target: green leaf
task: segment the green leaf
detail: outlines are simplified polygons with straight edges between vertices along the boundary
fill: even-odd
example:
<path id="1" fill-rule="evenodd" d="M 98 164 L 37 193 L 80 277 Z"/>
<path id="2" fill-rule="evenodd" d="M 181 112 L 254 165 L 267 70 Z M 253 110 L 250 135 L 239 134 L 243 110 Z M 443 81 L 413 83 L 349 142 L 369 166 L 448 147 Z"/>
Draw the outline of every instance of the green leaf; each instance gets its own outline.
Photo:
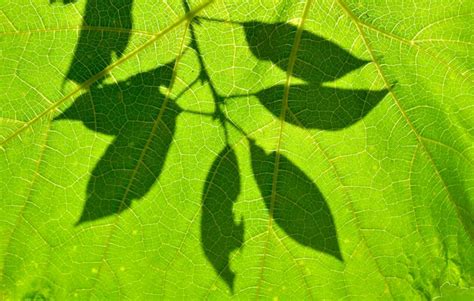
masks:
<path id="1" fill-rule="evenodd" d="M 474 13 L 473 1 L 370 1 L 335 0 L 311 1 L 223 1 L 79 0 L 15 1 L 0 3 L 0 300 L 245 299 L 472 300 L 474 283 L 474 74 L 472 17 Z"/>

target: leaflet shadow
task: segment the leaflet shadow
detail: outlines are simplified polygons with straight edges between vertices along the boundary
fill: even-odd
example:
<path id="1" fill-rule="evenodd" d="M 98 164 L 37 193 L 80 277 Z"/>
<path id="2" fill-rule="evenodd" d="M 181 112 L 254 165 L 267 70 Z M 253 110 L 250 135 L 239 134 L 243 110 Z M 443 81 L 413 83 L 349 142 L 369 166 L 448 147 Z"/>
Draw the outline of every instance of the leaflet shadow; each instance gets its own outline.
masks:
<path id="1" fill-rule="evenodd" d="M 160 86 L 168 87 L 170 83 L 174 61 L 150 71 L 134 75 L 127 80 L 101 86 L 93 86 L 89 92 L 77 98 L 73 104 L 54 120 L 79 120 L 88 128 L 97 132 L 115 136 L 114 140 L 107 149 L 93 170 L 87 188 L 87 199 L 81 216 L 77 224 L 95 220 L 114 214 L 120 213 L 130 207 L 132 200 L 139 199 L 146 195 L 161 173 L 175 130 L 176 119 L 180 111 L 174 102 L 168 101 L 160 91 Z"/>
<path id="2" fill-rule="evenodd" d="M 87 0 L 82 26 L 70 66 L 66 76 L 66 80 L 71 80 L 80 84 L 90 79 L 94 76 L 98 74 L 111 64 L 114 54 L 118 59 L 122 56 L 129 42 L 133 25 L 132 12 L 133 0 Z M 64 4 L 75 2 L 75 0 L 63 0 Z M 100 78 L 96 83 L 101 82 Z"/>
<path id="3" fill-rule="evenodd" d="M 231 252 L 239 248 L 243 245 L 244 233 L 244 225 L 243 218 L 238 225 L 234 221 L 233 206 L 239 196 L 241 188 L 240 177 L 240 173 L 236 154 L 230 146 L 226 146 L 219 154 L 216 158 L 207 176 L 203 193 L 203 199 L 201 223 L 201 242 L 206 256 L 216 272 L 224 281 L 233 292 L 236 274 L 231 270 L 229 259 Z"/>
<path id="4" fill-rule="evenodd" d="M 276 160 L 277 153 L 273 151 L 267 155 L 264 150 L 251 141 L 250 146 L 252 168 L 254 176 L 271 217 L 284 232 L 290 237 L 303 245 L 328 254 L 341 261 L 343 260 L 338 242 L 334 218 L 324 197 L 318 188 L 307 175 L 282 154 L 278 154 L 280 159 Z M 275 164 L 278 164 L 278 174 L 275 176 Z"/>

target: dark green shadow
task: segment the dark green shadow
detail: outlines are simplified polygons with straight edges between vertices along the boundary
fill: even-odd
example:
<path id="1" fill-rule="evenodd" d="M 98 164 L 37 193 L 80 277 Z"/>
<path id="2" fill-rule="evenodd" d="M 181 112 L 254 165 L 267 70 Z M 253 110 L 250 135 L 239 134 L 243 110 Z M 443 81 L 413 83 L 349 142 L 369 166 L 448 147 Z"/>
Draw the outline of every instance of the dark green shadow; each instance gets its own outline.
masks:
<path id="1" fill-rule="evenodd" d="M 66 75 L 66 80 L 71 80 L 77 83 L 83 83 L 102 71 L 111 64 L 114 56 L 118 58 L 122 56 L 129 42 L 133 25 L 132 12 L 133 0 L 87 0 L 82 26 L 79 37 L 69 69 Z M 64 4 L 74 2 L 71 0 L 64 0 Z"/>
<path id="2" fill-rule="evenodd" d="M 226 146 L 219 154 L 215 160 L 207 176 L 203 193 L 203 198 L 201 225 L 201 241 L 204 252 L 206 256 L 218 275 L 222 278 L 231 290 L 233 292 L 234 287 L 235 273 L 230 269 L 229 262 L 230 253 L 243 245 L 244 229 L 243 219 L 238 225 L 234 221 L 233 206 L 237 199 L 240 193 L 240 173 L 236 154 L 230 146 Z"/>
<path id="3" fill-rule="evenodd" d="M 299 243 L 312 249 L 326 253 L 342 261 L 343 260 L 337 238 L 336 229 L 331 211 L 324 197 L 318 188 L 309 177 L 281 153 L 279 157 L 278 164 L 276 158 L 276 152 L 267 153 L 252 141 L 250 143 L 251 158 L 253 173 L 266 206 L 271 216 L 279 227 L 290 237 Z M 275 175 L 275 163 L 279 172 Z M 277 180 L 274 182 L 275 176 Z"/>
<path id="4" fill-rule="evenodd" d="M 133 200 L 139 199 L 145 196 L 160 175 L 170 145 L 174 136 L 176 119 L 180 110 L 173 101 L 165 102 L 165 96 L 160 91 L 160 86 L 169 87 L 174 61 L 150 71 L 138 74 L 118 83 L 92 87 L 89 92 L 81 96 L 62 114 L 54 120 L 80 120 L 88 128 L 97 132 L 115 136 L 114 140 L 93 169 L 87 188 L 87 200 L 81 216 L 78 223 L 95 220 L 100 218 L 119 213 L 128 208 Z"/>

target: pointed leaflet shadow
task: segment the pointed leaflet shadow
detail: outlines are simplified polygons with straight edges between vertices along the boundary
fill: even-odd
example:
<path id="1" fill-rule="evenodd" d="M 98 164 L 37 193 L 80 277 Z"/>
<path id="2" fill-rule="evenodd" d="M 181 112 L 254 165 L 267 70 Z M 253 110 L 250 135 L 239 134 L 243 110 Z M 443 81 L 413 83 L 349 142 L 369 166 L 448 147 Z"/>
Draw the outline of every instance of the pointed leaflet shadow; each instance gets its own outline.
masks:
<path id="1" fill-rule="evenodd" d="M 149 190 L 160 174 L 175 130 L 176 118 L 181 111 L 174 102 L 166 102 L 165 96 L 160 91 L 160 86 L 169 86 L 171 79 L 174 61 L 150 71 L 138 74 L 118 83 L 92 87 L 89 92 L 81 96 L 62 114 L 54 120 L 81 120 L 85 126 L 94 131 L 116 136 L 114 140 L 96 165 L 93 171 L 87 187 L 87 200 L 78 224 L 118 213 L 128 208 L 133 200 L 142 198 Z"/>
<path id="2" fill-rule="evenodd" d="M 336 230 L 333 217 L 324 197 L 311 179 L 288 159 L 284 155 L 279 155 L 277 183 L 274 183 L 274 172 L 276 161 L 276 153 L 266 154 L 264 150 L 250 140 L 251 158 L 253 173 L 266 206 L 275 222 L 292 238 L 301 244 L 316 250 L 324 252 L 342 261 L 343 260 L 338 243 Z"/>
<path id="3" fill-rule="evenodd" d="M 132 18 L 132 10 L 133 0 L 88 0 L 86 6 L 80 35 L 74 53 L 72 62 L 66 75 L 66 79 L 71 80 L 77 83 L 82 83 L 99 73 L 111 64 L 113 53 L 118 57 L 122 56 L 128 44 L 131 35 L 131 31 L 133 23 Z M 63 0 L 64 3 L 70 3 L 74 0 Z"/>
<path id="4" fill-rule="evenodd" d="M 203 192 L 202 220 L 201 221 L 201 242 L 206 256 L 218 275 L 224 280 L 233 293 L 235 274 L 229 267 L 229 257 L 231 252 L 241 247 L 243 243 L 244 231 L 244 224 L 242 219 L 239 225 L 234 222 L 233 206 L 240 192 L 240 173 L 236 155 L 233 149 L 228 145 L 219 154 L 215 160 L 208 174 Z"/>
<path id="5" fill-rule="evenodd" d="M 290 86 L 288 106 L 291 113 L 286 121 L 307 128 L 316 128 L 326 130 L 337 130 L 350 126 L 368 114 L 384 97 L 388 91 L 384 90 L 373 91 L 369 90 L 349 90 L 326 87 L 322 87 L 322 83 L 333 81 L 360 67 L 364 66 L 368 61 L 358 59 L 337 45 L 325 39 L 307 31 L 303 31 L 292 75 L 302 79 L 307 83 Z M 260 60 L 270 61 L 283 70 L 287 70 L 297 29 L 295 26 L 285 23 L 279 23 L 269 24 L 257 22 L 247 22 L 243 24 L 246 38 L 252 53 Z M 277 85 L 261 91 L 256 94 L 263 105 L 278 118 L 282 107 L 282 100 L 284 93 L 284 85 Z"/>
<path id="6" fill-rule="evenodd" d="M 339 130 L 347 127 L 355 123 L 364 117 L 387 94 L 387 90 L 376 91 L 364 90 L 351 90 L 323 87 L 311 85 L 298 84 L 290 87 L 288 103 L 288 107 L 290 111 L 285 121 L 300 126 L 307 128 L 316 128 L 326 130 Z M 280 116 L 282 105 L 282 97 L 284 94 L 285 85 L 277 85 L 261 91 L 256 94 L 262 104 L 276 116 Z"/>

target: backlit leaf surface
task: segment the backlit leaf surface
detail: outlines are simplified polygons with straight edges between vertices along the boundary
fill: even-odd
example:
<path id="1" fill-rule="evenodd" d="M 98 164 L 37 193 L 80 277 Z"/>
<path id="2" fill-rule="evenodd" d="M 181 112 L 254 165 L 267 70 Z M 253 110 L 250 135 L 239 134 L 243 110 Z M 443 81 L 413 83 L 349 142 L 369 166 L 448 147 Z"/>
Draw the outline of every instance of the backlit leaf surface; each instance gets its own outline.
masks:
<path id="1" fill-rule="evenodd" d="M 295 1 L 289 0 L 231 1 L 71 0 L 55 1 L 3 0 L 0 5 L 0 300 L 231 299 L 340 299 L 373 300 L 474 299 L 474 246 L 474 148 L 473 1 L 394 1 L 351 0 Z"/>

